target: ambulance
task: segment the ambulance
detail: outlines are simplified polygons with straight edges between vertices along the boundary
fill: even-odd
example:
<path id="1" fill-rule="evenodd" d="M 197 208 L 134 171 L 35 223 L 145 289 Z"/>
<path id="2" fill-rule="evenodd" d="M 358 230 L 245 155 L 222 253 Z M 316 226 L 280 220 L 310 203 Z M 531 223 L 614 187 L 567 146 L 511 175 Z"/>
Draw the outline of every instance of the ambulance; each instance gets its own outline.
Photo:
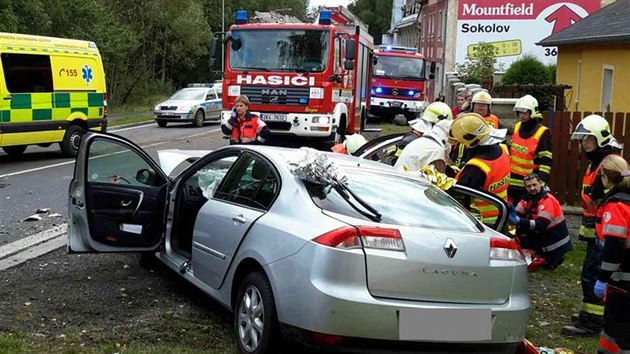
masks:
<path id="1" fill-rule="evenodd" d="M 81 137 L 87 130 L 105 131 L 107 126 L 108 101 L 102 58 L 94 42 L 9 33 L 0 33 L 0 146 L 7 154 L 16 155 L 22 154 L 30 144 L 45 147 L 58 143 L 63 154 L 67 156 L 75 156 L 78 150 Z"/>

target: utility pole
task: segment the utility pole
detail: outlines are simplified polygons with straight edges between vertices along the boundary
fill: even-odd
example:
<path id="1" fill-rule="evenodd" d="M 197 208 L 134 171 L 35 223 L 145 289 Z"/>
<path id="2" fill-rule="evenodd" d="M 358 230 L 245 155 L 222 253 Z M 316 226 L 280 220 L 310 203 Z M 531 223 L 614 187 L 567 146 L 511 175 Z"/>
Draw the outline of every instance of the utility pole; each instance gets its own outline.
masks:
<path id="1" fill-rule="evenodd" d="M 225 34 L 225 0 L 222 0 L 222 25 L 221 32 L 222 30 L 221 53 L 221 65 L 222 77 L 223 77 L 225 61 L 225 52 L 224 54 L 225 49 L 223 43 L 224 38 Z"/>

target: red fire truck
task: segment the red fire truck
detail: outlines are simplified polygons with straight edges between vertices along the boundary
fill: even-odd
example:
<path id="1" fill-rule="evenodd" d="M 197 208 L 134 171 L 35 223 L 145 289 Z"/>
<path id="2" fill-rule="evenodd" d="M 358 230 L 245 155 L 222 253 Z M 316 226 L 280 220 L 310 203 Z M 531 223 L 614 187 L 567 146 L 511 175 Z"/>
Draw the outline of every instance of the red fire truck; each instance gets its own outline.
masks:
<path id="1" fill-rule="evenodd" d="M 410 48 L 387 45 L 383 45 L 375 53 L 377 58 L 374 67 L 372 83 L 370 113 L 386 119 L 392 119 L 397 114 L 403 114 L 408 119 L 414 119 L 418 113 L 423 111 L 426 106 L 425 95 L 425 72 L 426 68 L 424 56 L 417 53 L 416 48 Z"/>
<path id="2" fill-rule="evenodd" d="M 364 24 L 345 8 L 341 7 L 320 7 L 317 23 L 247 23 L 247 13 L 239 10 L 236 15 L 236 24 L 231 27 L 224 41 L 226 47 L 223 87 L 223 106 L 222 119 L 228 119 L 237 96 L 246 95 L 250 101 L 250 110 L 264 120 L 273 134 L 327 139 L 340 141 L 344 135 L 360 131 L 367 117 L 369 106 L 371 76 L 373 63 L 373 40 Z"/>

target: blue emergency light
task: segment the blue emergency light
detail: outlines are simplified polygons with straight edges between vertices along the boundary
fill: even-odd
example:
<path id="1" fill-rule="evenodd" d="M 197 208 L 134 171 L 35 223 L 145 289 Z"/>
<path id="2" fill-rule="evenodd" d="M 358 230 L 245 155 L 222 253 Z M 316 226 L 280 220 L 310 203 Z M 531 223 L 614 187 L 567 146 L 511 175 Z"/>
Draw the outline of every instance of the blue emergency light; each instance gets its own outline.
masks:
<path id="1" fill-rule="evenodd" d="M 380 94 L 381 92 L 382 94 L 383 90 L 381 87 L 377 87 L 375 90 L 375 92 Z"/>
<path id="2" fill-rule="evenodd" d="M 417 48 L 387 45 L 381 45 L 380 48 L 381 51 L 397 52 L 401 52 L 413 54 L 417 53 Z"/>
<path id="3" fill-rule="evenodd" d="M 412 96 L 416 93 L 412 90 L 409 90 L 408 93 L 409 96 Z"/>
<path id="4" fill-rule="evenodd" d="M 237 11 L 236 12 L 235 19 L 235 23 L 238 24 L 243 24 L 247 23 L 247 11 L 243 10 L 239 10 Z"/>
<path id="5" fill-rule="evenodd" d="M 320 11 L 319 20 L 319 24 L 324 25 L 330 25 L 332 21 L 331 18 L 331 11 L 327 10 L 322 10 Z"/>

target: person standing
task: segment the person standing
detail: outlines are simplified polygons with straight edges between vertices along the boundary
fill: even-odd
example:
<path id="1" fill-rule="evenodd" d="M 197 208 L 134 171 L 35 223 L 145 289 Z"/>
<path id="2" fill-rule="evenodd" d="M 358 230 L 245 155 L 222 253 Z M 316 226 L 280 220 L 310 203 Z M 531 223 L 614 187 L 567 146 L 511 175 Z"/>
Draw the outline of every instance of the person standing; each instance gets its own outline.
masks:
<path id="1" fill-rule="evenodd" d="M 609 191 L 599 203 L 597 222 L 596 227 L 598 239 L 603 245 L 601 264 L 593 290 L 596 296 L 605 300 L 604 319 L 603 331 L 600 336 L 598 353 L 623 353 L 630 353 L 630 166 L 627 161 L 618 155 L 609 155 L 601 161 L 600 177 L 603 185 Z"/>
<path id="2" fill-rule="evenodd" d="M 265 143 L 271 134 L 264 121 L 249 111 L 250 102 L 247 96 L 241 95 L 236 98 L 234 107 L 230 117 L 227 121 L 223 121 L 221 126 L 222 131 L 225 135 L 230 137 L 230 144 L 254 144 Z"/>
<path id="3" fill-rule="evenodd" d="M 583 297 L 581 310 L 572 325 L 562 327 L 562 332 L 569 335 L 582 336 L 595 336 L 601 332 L 603 324 L 604 303 L 593 292 L 594 287 L 600 266 L 601 248 L 597 241 L 595 228 L 598 209 L 596 202 L 604 196 L 605 188 L 599 175 L 602 161 L 608 155 L 618 153 L 622 147 L 612 135 L 608 122 L 602 117 L 598 115 L 590 115 L 582 119 L 571 136 L 571 140 L 579 140 L 582 150 L 588 159 L 589 164 L 583 177 L 581 197 L 583 212 L 582 221 L 579 232 L 579 239 L 586 242 L 586 252 L 581 274 L 581 281 Z"/>
<path id="4" fill-rule="evenodd" d="M 505 139 L 506 129 L 493 129 L 480 115 L 473 113 L 466 113 L 459 116 L 451 126 L 449 137 L 464 145 L 470 154 L 470 158 L 456 176 L 457 183 L 475 189 L 492 193 L 507 201 L 507 190 L 509 185 L 510 171 L 510 160 L 506 145 L 499 144 Z M 486 202 L 479 200 L 473 200 L 472 204 L 481 213 L 481 221 L 492 226 L 496 222 L 499 212 L 497 208 Z"/>
<path id="5" fill-rule="evenodd" d="M 552 148 L 551 135 L 548 128 L 541 124 L 540 120 L 542 117 L 538 112 L 538 102 L 532 95 L 525 95 L 518 100 L 515 105 L 513 110 L 516 112 L 519 119 L 515 126 L 511 141 L 510 148 L 511 167 L 510 186 L 508 190 L 508 197 L 513 205 L 518 205 L 520 200 L 526 192 L 523 178 L 532 173 L 536 173 L 544 184 L 548 184 L 550 171 L 552 166 Z"/>
<path id="6" fill-rule="evenodd" d="M 483 117 L 484 120 L 489 123 L 491 127 L 497 129 L 501 128 L 499 120 L 497 116 L 491 113 L 490 109 L 492 102 L 492 98 L 490 94 L 484 91 L 480 91 L 473 95 L 471 103 L 472 105 L 472 112 L 476 113 Z"/>
<path id="7" fill-rule="evenodd" d="M 463 106 L 466 101 L 466 91 L 462 91 L 458 93 L 456 101 L 456 105 L 457 106 L 452 109 L 452 114 L 455 119 L 459 113 L 463 113 Z"/>

